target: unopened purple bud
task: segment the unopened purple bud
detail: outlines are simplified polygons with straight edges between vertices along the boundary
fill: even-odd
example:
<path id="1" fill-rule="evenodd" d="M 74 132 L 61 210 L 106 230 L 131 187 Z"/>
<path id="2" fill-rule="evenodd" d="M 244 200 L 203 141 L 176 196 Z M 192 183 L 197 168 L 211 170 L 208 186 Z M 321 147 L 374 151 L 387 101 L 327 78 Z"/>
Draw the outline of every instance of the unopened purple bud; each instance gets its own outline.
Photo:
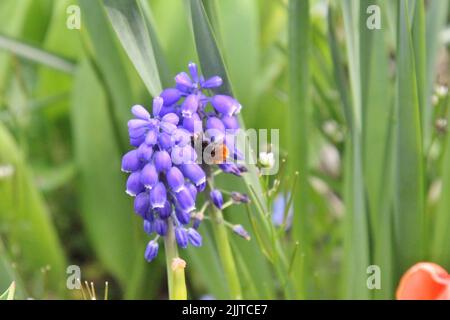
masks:
<path id="1" fill-rule="evenodd" d="M 133 146 L 137 147 L 145 140 L 145 136 L 148 130 L 147 128 L 139 128 L 137 129 L 129 129 L 128 131 L 129 134 L 130 142 Z"/>
<path id="2" fill-rule="evenodd" d="M 182 104 L 181 109 L 181 113 L 184 118 L 191 118 L 193 114 L 197 111 L 199 103 L 199 99 L 197 95 L 193 94 L 188 95 Z"/>
<path id="3" fill-rule="evenodd" d="M 222 122 L 227 130 L 230 130 L 235 131 L 235 130 L 240 128 L 239 123 L 236 117 L 234 116 L 226 116 L 228 115 L 221 117 Z"/>
<path id="4" fill-rule="evenodd" d="M 166 149 L 166 150 L 172 147 L 173 145 L 173 141 L 171 137 L 172 136 L 167 133 L 164 132 L 159 135 L 158 140 L 159 144 L 162 149 Z"/>
<path id="5" fill-rule="evenodd" d="M 172 207 L 169 201 L 166 201 L 163 208 L 158 208 L 154 210 L 158 212 L 160 218 L 162 219 L 166 219 L 171 215 L 172 211 Z"/>
<path id="6" fill-rule="evenodd" d="M 250 240 L 250 236 L 248 232 L 246 231 L 242 225 L 234 225 L 232 231 L 233 229 L 233 232 L 245 239 L 248 240 Z"/>
<path id="7" fill-rule="evenodd" d="M 127 180 L 126 187 L 126 193 L 130 195 L 131 196 L 135 196 L 144 190 L 144 186 L 143 185 L 140 181 L 140 177 L 141 173 L 140 171 L 136 171 L 136 172 L 131 173 Z"/>
<path id="8" fill-rule="evenodd" d="M 237 192 L 232 192 L 231 195 L 232 200 L 237 203 L 249 203 L 250 201 L 248 195 Z"/>
<path id="9" fill-rule="evenodd" d="M 223 198 L 222 194 L 219 190 L 215 189 L 210 192 L 210 199 L 215 206 L 219 209 L 222 209 L 223 203 Z"/>
<path id="10" fill-rule="evenodd" d="M 147 128 L 142 128 L 138 129 L 130 129 L 129 132 L 130 144 L 136 147 L 138 147 L 145 139 L 146 132 L 148 131 Z"/>
<path id="11" fill-rule="evenodd" d="M 202 219 L 197 218 L 199 217 L 194 217 L 193 226 L 194 229 L 198 229 L 202 221 Z"/>
<path id="12" fill-rule="evenodd" d="M 152 146 L 156 144 L 157 143 L 158 135 L 156 131 L 154 130 L 150 130 L 146 135 L 145 139 L 145 143 L 150 146 Z"/>
<path id="13" fill-rule="evenodd" d="M 203 188 L 206 183 L 206 175 L 205 173 L 199 165 L 195 163 L 190 163 L 192 164 L 182 164 L 180 168 L 182 172 L 185 177 L 192 181 L 197 188 Z"/>
<path id="14" fill-rule="evenodd" d="M 149 121 L 144 120 L 140 119 L 132 119 L 128 121 L 127 125 L 130 133 L 131 133 L 135 132 L 130 130 L 135 130 L 142 129 L 144 130 L 149 127 Z M 137 135 L 133 135 L 134 138 Z M 137 130 L 136 132 L 138 132 Z"/>
<path id="15" fill-rule="evenodd" d="M 223 163 L 218 165 L 219 167 L 223 172 L 232 174 L 237 176 L 241 176 L 241 174 L 245 168 L 245 167 L 237 165 L 233 163 Z"/>
<path id="16" fill-rule="evenodd" d="M 160 124 L 160 128 L 165 132 L 169 134 L 171 134 L 175 129 L 176 131 L 177 127 L 176 125 L 169 122 L 161 122 Z"/>
<path id="17" fill-rule="evenodd" d="M 207 120 L 206 124 L 206 128 L 207 128 L 206 132 L 208 137 L 210 137 L 212 141 L 219 141 L 223 140 L 224 135 L 225 131 L 225 127 L 221 120 L 215 117 L 211 117 Z"/>
<path id="18" fill-rule="evenodd" d="M 202 244 L 202 237 L 195 229 L 191 228 L 190 228 L 187 230 L 189 241 L 192 245 L 196 247 L 200 247 Z"/>
<path id="19" fill-rule="evenodd" d="M 161 118 L 168 114 L 173 113 L 177 114 L 178 115 L 179 113 L 176 105 L 171 105 L 173 106 L 166 106 L 162 108 L 159 114 L 159 118 L 160 116 Z"/>
<path id="20" fill-rule="evenodd" d="M 211 98 L 211 103 L 217 112 L 222 113 L 220 114 L 231 116 L 234 114 L 239 112 L 241 108 L 241 105 L 233 98 L 229 96 L 223 95 L 215 95 L 215 96 Z"/>
<path id="21" fill-rule="evenodd" d="M 153 100 L 153 108 L 152 113 L 153 111 L 153 116 L 156 117 L 158 116 L 163 105 L 163 99 L 160 97 L 155 97 Z"/>
<path id="22" fill-rule="evenodd" d="M 141 183 L 148 189 L 152 189 L 158 182 L 158 175 L 157 171 L 155 167 L 152 163 L 147 163 L 142 170 L 140 178 Z"/>
<path id="23" fill-rule="evenodd" d="M 150 202 L 149 201 L 149 196 L 147 192 L 142 192 L 138 194 L 137 194 L 134 200 L 134 211 L 142 217 L 145 217 L 149 209 Z"/>
<path id="24" fill-rule="evenodd" d="M 183 211 L 190 212 L 194 210 L 195 208 L 195 202 L 190 192 L 185 188 L 183 188 L 177 193 L 175 195 L 178 205 L 179 208 Z"/>
<path id="25" fill-rule="evenodd" d="M 241 173 L 249 172 L 248 171 L 248 170 L 246 166 L 244 165 L 237 165 L 238 168 Z"/>
<path id="26" fill-rule="evenodd" d="M 188 245 L 188 233 L 186 229 L 182 227 L 176 227 L 175 230 L 175 237 L 178 244 L 181 248 L 186 248 Z"/>
<path id="27" fill-rule="evenodd" d="M 179 90 L 174 88 L 169 88 L 164 90 L 163 90 L 160 95 L 160 96 L 163 100 L 163 103 L 165 107 L 170 106 L 178 102 L 181 97 L 181 94 Z"/>
<path id="28" fill-rule="evenodd" d="M 154 240 L 153 240 L 148 243 L 148 244 L 145 251 L 145 259 L 149 262 L 151 262 L 158 254 L 159 247 L 158 243 Z"/>
<path id="29" fill-rule="evenodd" d="M 197 64 L 191 62 L 188 64 L 188 68 L 192 78 L 194 82 L 198 82 L 199 80 Z"/>
<path id="30" fill-rule="evenodd" d="M 198 192 L 196 187 L 191 183 L 186 183 L 185 185 L 190 192 L 195 202 L 196 197 Z"/>
<path id="31" fill-rule="evenodd" d="M 188 74 L 184 72 L 180 72 L 182 73 L 177 74 L 175 78 L 175 81 L 177 85 L 177 88 L 183 91 L 188 91 L 192 86 L 193 85 L 191 80 Z"/>
<path id="32" fill-rule="evenodd" d="M 213 76 L 202 83 L 201 86 L 206 89 L 210 89 L 219 87 L 221 86 L 223 82 L 221 78 L 218 76 Z"/>
<path id="33" fill-rule="evenodd" d="M 215 117 L 209 117 L 206 123 L 206 128 L 209 129 L 216 129 L 223 133 L 225 132 L 225 127 L 223 123 L 219 118 Z"/>
<path id="34" fill-rule="evenodd" d="M 197 133 L 201 132 L 203 129 L 203 124 L 198 114 L 196 113 L 195 113 L 189 118 L 184 118 L 183 121 L 183 128 L 194 134 Z"/>
<path id="35" fill-rule="evenodd" d="M 151 119 L 150 114 L 143 106 L 139 105 L 134 105 L 131 110 L 132 114 L 138 118 L 143 120 L 147 120 Z"/>
<path id="36" fill-rule="evenodd" d="M 172 167 L 172 163 L 171 158 L 168 152 L 163 150 L 164 151 L 159 151 L 155 153 L 154 158 L 155 167 L 158 172 L 164 172 L 168 170 Z"/>
<path id="37" fill-rule="evenodd" d="M 167 199 L 167 192 L 165 187 L 163 183 L 162 182 L 158 182 L 150 191 L 150 203 L 153 209 L 154 208 L 163 208 L 165 203 Z"/>
<path id="38" fill-rule="evenodd" d="M 179 208 L 177 208 L 175 212 L 177 218 L 180 223 L 186 225 L 184 224 L 188 224 L 190 221 L 190 216 L 191 218 L 190 212 L 188 212 L 184 211 Z"/>
<path id="39" fill-rule="evenodd" d="M 205 190 L 206 186 L 206 182 L 205 182 L 203 183 L 202 183 L 198 185 L 196 185 L 198 192 L 203 192 Z"/>
<path id="40" fill-rule="evenodd" d="M 122 159 L 122 165 L 121 167 L 122 171 L 127 172 L 131 172 L 139 170 L 141 166 L 141 163 L 138 157 L 138 153 L 137 150 L 131 150 L 124 155 Z"/>
<path id="41" fill-rule="evenodd" d="M 165 236 L 167 233 L 168 226 L 167 225 L 167 221 L 159 218 L 155 218 L 153 224 L 153 228 L 155 232 L 161 236 Z"/>
<path id="42" fill-rule="evenodd" d="M 153 147 L 144 143 L 140 145 L 137 150 L 137 153 L 139 160 L 144 161 L 150 161 L 151 158 L 153 154 Z"/>
<path id="43" fill-rule="evenodd" d="M 135 146 L 133 147 L 138 147 L 145 141 L 145 137 L 144 136 L 140 136 L 136 138 L 134 138 L 130 137 L 129 142 L 130 140 L 130 145 Z"/>
<path id="44" fill-rule="evenodd" d="M 148 220 L 144 220 L 143 226 L 144 230 L 145 233 L 149 234 L 149 235 L 153 233 L 154 229 L 153 231 L 153 223 Z"/>
<path id="45" fill-rule="evenodd" d="M 179 117 L 174 113 L 168 113 L 162 117 L 161 121 L 166 122 L 168 122 L 172 124 L 177 125 L 179 121 Z"/>
<path id="46" fill-rule="evenodd" d="M 170 187 L 174 192 L 178 192 L 182 189 L 184 188 L 184 177 L 181 171 L 176 167 L 173 167 L 168 170 L 166 177 L 168 183 Z"/>

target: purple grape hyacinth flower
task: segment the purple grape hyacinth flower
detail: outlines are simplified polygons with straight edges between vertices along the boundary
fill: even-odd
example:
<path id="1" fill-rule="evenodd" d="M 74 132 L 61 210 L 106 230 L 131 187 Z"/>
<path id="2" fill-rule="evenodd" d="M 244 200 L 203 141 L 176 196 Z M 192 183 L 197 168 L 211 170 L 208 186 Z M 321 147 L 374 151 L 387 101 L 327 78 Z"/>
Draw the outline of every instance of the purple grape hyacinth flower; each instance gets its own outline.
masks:
<path id="1" fill-rule="evenodd" d="M 210 192 L 210 198 L 212 202 L 218 209 L 222 209 L 223 203 L 223 198 L 222 194 L 219 190 L 215 189 Z"/>
<path id="2" fill-rule="evenodd" d="M 239 224 L 240 225 L 237 225 L 233 226 L 233 232 L 234 232 L 238 235 L 247 240 L 250 240 L 250 236 L 249 233 L 245 230 L 243 226 Z"/>
<path id="3" fill-rule="evenodd" d="M 178 244 L 181 248 L 186 248 L 188 245 L 188 232 L 185 228 L 181 227 L 177 227 L 176 229 L 175 227 L 175 234 L 176 240 Z"/>
<path id="4" fill-rule="evenodd" d="M 135 118 L 128 121 L 128 129 L 130 144 L 134 149 L 126 153 L 122 159 L 122 171 L 129 173 L 126 185 L 126 192 L 134 198 L 134 210 L 143 220 L 143 230 L 150 235 L 156 234 L 155 238 L 148 243 L 145 253 L 146 260 L 151 261 L 158 255 L 158 238 L 166 236 L 169 226 L 173 226 L 178 247 L 185 248 L 190 244 L 197 247 L 202 245 L 202 237 L 197 230 L 200 222 L 195 213 L 197 194 L 204 191 L 207 183 L 207 173 L 211 172 L 209 166 L 216 165 L 225 173 L 229 173 L 239 176 L 246 171 L 246 167 L 228 161 L 228 157 L 235 159 L 240 157 L 239 152 L 232 141 L 233 136 L 239 129 L 239 122 L 236 116 L 242 108 L 239 102 L 231 96 L 214 94 L 212 90 L 221 86 L 223 81 L 218 75 L 205 80 L 194 63 L 190 63 L 188 67 L 189 73 L 181 72 L 175 78 L 175 87 L 164 89 L 159 96 L 154 97 L 151 112 L 141 105 L 135 105 L 130 109 Z M 213 164 L 198 163 L 203 159 L 207 144 L 222 147 L 213 149 L 215 155 Z M 220 209 L 223 204 L 223 197 L 219 190 L 213 190 L 210 201 Z M 246 196 L 242 194 L 240 202 L 245 202 Z M 199 143 L 201 150 L 194 148 Z"/>
<path id="5" fill-rule="evenodd" d="M 198 247 L 202 245 L 202 238 L 198 231 L 193 228 L 189 228 L 187 232 L 188 232 L 188 237 L 189 241 L 193 246 Z"/>
<path id="6" fill-rule="evenodd" d="M 154 240 L 151 240 L 148 244 L 146 249 L 145 252 L 145 259 L 149 262 L 150 262 L 154 259 L 155 259 L 158 253 L 159 247 L 158 243 Z"/>
<path id="7" fill-rule="evenodd" d="M 232 192 L 231 195 L 232 200 L 236 203 L 249 203 L 250 201 L 248 195 L 237 192 Z"/>

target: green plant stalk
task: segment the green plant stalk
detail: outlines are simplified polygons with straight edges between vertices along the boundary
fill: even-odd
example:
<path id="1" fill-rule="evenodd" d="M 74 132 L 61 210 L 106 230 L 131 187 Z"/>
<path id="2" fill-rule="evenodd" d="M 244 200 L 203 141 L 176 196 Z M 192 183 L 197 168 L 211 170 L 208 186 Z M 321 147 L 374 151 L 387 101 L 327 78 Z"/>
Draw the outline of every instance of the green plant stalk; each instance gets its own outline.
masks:
<path id="1" fill-rule="evenodd" d="M 288 4 L 289 56 L 289 101 L 290 137 L 289 146 L 291 151 L 292 159 L 290 166 L 291 175 L 295 172 L 299 171 L 301 175 L 298 183 L 298 187 L 293 193 L 294 205 L 295 211 L 293 225 L 293 238 L 300 243 L 300 256 L 309 256 L 306 252 L 308 239 L 307 234 L 307 216 L 309 196 L 308 171 L 308 144 L 309 100 L 309 87 L 310 73 L 309 69 L 310 35 L 309 1 L 305 0 L 290 0 Z M 293 278 L 297 293 L 297 298 L 301 299 L 305 298 L 305 292 L 307 277 L 307 272 L 305 264 L 299 258 L 295 262 L 296 273 Z"/>
<path id="2" fill-rule="evenodd" d="M 169 223 L 167 235 L 164 238 L 164 242 L 165 246 L 167 275 L 168 280 L 169 298 L 171 300 L 187 300 L 187 293 L 185 279 L 184 266 L 174 266 L 174 259 L 179 259 L 178 251 L 173 228 L 173 224 Z"/>
<path id="3" fill-rule="evenodd" d="M 222 211 L 212 205 L 209 208 L 212 220 L 213 231 L 218 251 L 229 287 L 231 295 L 233 299 L 242 299 L 242 296 L 239 278 L 237 272 L 236 264 L 234 259 L 229 240 L 226 226 L 224 222 Z M 214 189 L 214 182 L 212 177 L 209 177 L 207 183 L 207 194 Z"/>

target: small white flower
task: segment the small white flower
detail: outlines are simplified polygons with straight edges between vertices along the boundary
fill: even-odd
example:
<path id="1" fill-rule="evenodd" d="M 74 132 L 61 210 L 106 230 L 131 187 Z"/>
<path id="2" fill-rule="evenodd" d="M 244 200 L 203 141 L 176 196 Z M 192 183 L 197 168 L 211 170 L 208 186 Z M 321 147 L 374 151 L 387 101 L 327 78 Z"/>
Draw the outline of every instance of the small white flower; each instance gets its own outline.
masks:
<path id="1" fill-rule="evenodd" d="M 448 92 L 448 87 L 441 85 L 442 86 L 437 86 L 436 91 L 436 95 L 437 93 L 438 97 L 442 98 L 447 96 Z"/>
<path id="2" fill-rule="evenodd" d="M 262 167 L 267 168 L 272 168 L 275 164 L 275 158 L 273 153 L 271 152 L 260 152 L 259 155 L 259 162 Z"/>

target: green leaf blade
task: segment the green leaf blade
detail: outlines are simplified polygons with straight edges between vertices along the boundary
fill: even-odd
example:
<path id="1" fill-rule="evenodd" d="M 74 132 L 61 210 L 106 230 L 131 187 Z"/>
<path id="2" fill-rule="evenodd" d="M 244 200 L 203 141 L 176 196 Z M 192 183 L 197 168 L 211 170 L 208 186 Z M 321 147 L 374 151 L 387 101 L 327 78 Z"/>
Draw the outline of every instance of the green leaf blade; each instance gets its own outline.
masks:
<path id="1" fill-rule="evenodd" d="M 422 137 L 421 132 L 419 99 L 417 89 L 415 65 L 410 27 L 409 22 L 407 1 L 401 0 L 400 4 L 398 21 L 397 82 L 397 100 L 396 104 L 397 114 L 396 175 L 395 221 L 396 253 L 398 267 L 398 272 L 402 273 L 409 267 L 424 257 L 424 195 Z"/>
<path id="2" fill-rule="evenodd" d="M 308 127 L 310 126 L 309 93 L 310 74 L 309 69 L 309 56 L 311 41 L 309 10 L 310 6 L 308 0 L 291 0 L 289 3 L 289 70 L 290 98 L 289 102 L 290 150 L 290 164 L 291 174 L 295 174 L 297 170 L 300 174 L 298 184 L 294 194 L 294 205 L 295 211 L 293 225 L 293 234 L 295 238 L 300 244 L 300 256 L 310 257 L 306 254 L 309 243 L 306 236 L 308 211 L 309 188 L 308 137 Z M 305 266 L 305 259 L 297 259 L 295 278 L 298 295 L 298 297 L 304 297 L 308 279 Z"/>
<path id="3" fill-rule="evenodd" d="M 153 47 L 146 23 L 139 5 L 136 1 L 120 0 L 104 0 L 106 10 L 113 27 L 119 38 L 124 48 L 149 91 L 152 96 L 158 96 L 162 90 L 160 77 L 156 61 Z"/>

